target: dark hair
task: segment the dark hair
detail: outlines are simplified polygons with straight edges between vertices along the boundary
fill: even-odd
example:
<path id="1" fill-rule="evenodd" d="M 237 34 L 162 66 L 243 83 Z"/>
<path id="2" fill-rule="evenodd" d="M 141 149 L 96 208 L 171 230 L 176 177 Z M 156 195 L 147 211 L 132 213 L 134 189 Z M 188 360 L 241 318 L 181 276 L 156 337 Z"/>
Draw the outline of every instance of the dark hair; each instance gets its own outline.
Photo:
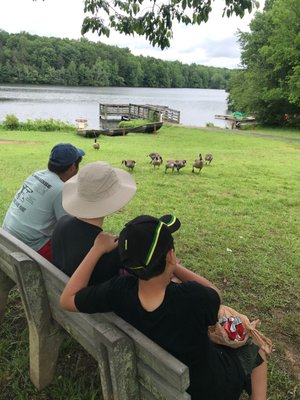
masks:
<path id="1" fill-rule="evenodd" d="M 133 267 L 129 266 L 125 266 L 125 269 L 137 277 L 142 280 L 148 280 L 156 276 L 157 276 L 161 275 L 164 271 L 166 266 L 166 261 L 167 253 L 172 249 L 174 249 L 174 244 L 173 237 L 172 239 L 169 243 L 168 246 L 164 252 L 160 254 L 160 256 L 151 262 L 149 268 L 146 266 L 137 270 Z"/>
<path id="2" fill-rule="evenodd" d="M 172 235 L 181 225 L 179 220 L 173 215 L 169 214 L 163 216 L 159 219 L 148 215 L 141 215 L 128 222 L 119 234 L 118 247 L 121 261 L 124 268 L 129 271 L 137 277 L 143 280 L 148 280 L 154 277 L 162 274 L 165 270 L 167 253 L 174 248 L 174 241 Z"/>
<path id="3" fill-rule="evenodd" d="M 75 162 L 66 166 L 60 166 L 55 164 L 50 161 L 48 163 L 48 169 L 52 172 L 56 173 L 57 174 L 66 172 L 74 163 L 76 168 L 80 167 L 79 166 L 79 164 L 82 160 L 82 157 L 80 156 Z"/>

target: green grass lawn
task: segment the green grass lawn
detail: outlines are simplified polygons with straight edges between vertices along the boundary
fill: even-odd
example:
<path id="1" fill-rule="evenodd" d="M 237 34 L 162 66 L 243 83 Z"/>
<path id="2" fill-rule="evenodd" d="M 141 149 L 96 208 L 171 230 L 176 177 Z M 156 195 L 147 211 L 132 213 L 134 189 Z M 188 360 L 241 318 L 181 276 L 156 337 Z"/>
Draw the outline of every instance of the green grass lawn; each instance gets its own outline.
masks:
<path id="1" fill-rule="evenodd" d="M 138 188 L 135 197 L 124 209 L 106 219 L 104 228 L 118 234 L 125 222 L 141 213 L 157 216 L 172 212 L 182 221 L 182 227 L 174 236 L 177 255 L 184 265 L 212 280 L 222 290 L 224 303 L 232 306 L 252 319 L 261 318 L 261 330 L 273 340 L 276 350 L 269 360 L 269 400 L 295 400 L 300 398 L 299 382 L 300 378 L 300 277 L 299 273 L 300 257 L 300 143 L 276 140 L 253 136 L 245 136 L 221 130 L 164 126 L 156 135 L 130 134 L 124 137 L 99 137 L 100 151 L 92 149 L 93 139 L 86 139 L 72 133 L 36 133 L 0 131 L 0 222 L 12 198 L 24 179 L 34 170 L 46 168 L 49 153 L 53 145 L 59 142 L 70 142 L 86 151 L 83 164 L 99 160 L 111 162 L 115 167 L 126 168 L 120 163 L 125 159 L 134 159 L 137 163 L 133 172 Z M 0 399 L 93 399 L 99 396 L 96 363 L 71 340 L 66 344 L 60 357 L 57 374 L 53 385 L 38 393 L 28 379 L 27 330 L 17 291 L 11 295 L 8 312 L 0 328 Z M 149 152 L 160 152 L 165 163 L 166 159 L 186 159 L 188 164 L 178 173 L 164 172 L 164 165 L 155 170 L 150 164 Z M 214 161 L 200 172 L 192 173 L 192 162 L 201 153 L 213 153 Z M 284 132 L 268 130 L 260 133 L 285 136 Z M 287 133 L 286 137 L 300 137 L 300 131 Z"/>

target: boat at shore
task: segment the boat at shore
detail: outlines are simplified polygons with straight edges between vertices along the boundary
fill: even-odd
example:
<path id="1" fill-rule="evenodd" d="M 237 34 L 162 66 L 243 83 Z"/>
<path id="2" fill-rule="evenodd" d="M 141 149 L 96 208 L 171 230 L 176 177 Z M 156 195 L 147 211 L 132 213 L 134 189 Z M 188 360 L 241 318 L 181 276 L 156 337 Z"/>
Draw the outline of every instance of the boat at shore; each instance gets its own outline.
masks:
<path id="1" fill-rule="evenodd" d="M 164 122 L 156 122 L 154 123 L 148 123 L 140 126 L 134 127 L 123 127 L 112 129 L 78 129 L 77 132 L 78 135 L 88 138 L 95 138 L 101 135 L 110 136 L 126 136 L 129 132 L 136 133 L 156 133 L 160 129 Z"/>
<path id="2" fill-rule="evenodd" d="M 96 129 L 78 129 L 77 132 L 78 135 L 88 138 L 95 138 L 99 137 L 99 136 L 102 132 L 102 130 Z"/>
<path id="3" fill-rule="evenodd" d="M 86 138 L 96 138 L 100 136 L 100 135 L 111 136 L 124 136 L 126 135 L 130 132 L 132 132 L 132 128 L 117 128 L 113 129 L 79 129 L 77 130 L 77 134 Z"/>
<path id="4" fill-rule="evenodd" d="M 113 129 L 103 129 L 101 132 L 102 135 L 109 136 L 124 136 L 126 135 L 130 132 L 132 132 L 131 128 L 117 128 Z"/>
<path id="5" fill-rule="evenodd" d="M 135 128 L 133 128 L 135 133 L 155 133 L 162 127 L 163 123 L 164 122 L 155 122 L 153 123 L 149 123 L 139 126 Z"/>

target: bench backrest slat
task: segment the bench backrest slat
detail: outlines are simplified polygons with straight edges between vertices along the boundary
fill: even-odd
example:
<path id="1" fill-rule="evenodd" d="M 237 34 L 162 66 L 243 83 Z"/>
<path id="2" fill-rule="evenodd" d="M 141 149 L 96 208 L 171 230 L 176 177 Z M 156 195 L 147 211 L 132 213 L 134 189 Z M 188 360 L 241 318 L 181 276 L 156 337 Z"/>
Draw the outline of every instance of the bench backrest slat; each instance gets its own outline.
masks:
<path id="1" fill-rule="evenodd" d="M 186 400 L 191 397 L 185 393 L 179 391 L 168 383 L 168 380 L 165 379 L 164 375 L 159 375 L 156 371 L 152 369 L 147 365 L 142 363 L 143 362 L 138 362 L 137 366 L 139 379 L 142 386 L 153 394 L 155 394 L 155 399 L 164 399 L 169 400 L 173 399 L 180 400 Z"/>

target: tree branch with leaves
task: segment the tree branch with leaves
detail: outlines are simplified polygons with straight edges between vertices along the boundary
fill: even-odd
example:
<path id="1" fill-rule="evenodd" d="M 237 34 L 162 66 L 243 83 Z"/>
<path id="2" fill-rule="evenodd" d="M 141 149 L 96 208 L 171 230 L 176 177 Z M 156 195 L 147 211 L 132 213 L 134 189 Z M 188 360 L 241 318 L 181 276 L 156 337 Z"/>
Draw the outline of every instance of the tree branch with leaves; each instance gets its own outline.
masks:
<path id="1" fill-rule="evenodd" d="M 199 25 L 204 22 L 208 22 L 209 14 L 211 13 L 214 0 L 171 0 L 167 1 L 147 0 L 84 0 L 84 12 L 89 15 L 85 17 L 82 27 L 82 35 L 90 31 L 95 32 L 100 36 L 103 35 L 109 37 L 111 29 L 127 35 L 135 35 L 144 36 L 153 46 L 157 46 L 163 49 L 170 47 L 170 41 L 173 35 L 173 23 L 175 22 L 187 25 Z M 254 0 L 222 0 L 224 4 L 222 8 L 222 15 L 228 17 L 235 15 L 243 17 L 246 11 L 251 12 L 254 7 L 259 8 L 259 3 Z"/>

